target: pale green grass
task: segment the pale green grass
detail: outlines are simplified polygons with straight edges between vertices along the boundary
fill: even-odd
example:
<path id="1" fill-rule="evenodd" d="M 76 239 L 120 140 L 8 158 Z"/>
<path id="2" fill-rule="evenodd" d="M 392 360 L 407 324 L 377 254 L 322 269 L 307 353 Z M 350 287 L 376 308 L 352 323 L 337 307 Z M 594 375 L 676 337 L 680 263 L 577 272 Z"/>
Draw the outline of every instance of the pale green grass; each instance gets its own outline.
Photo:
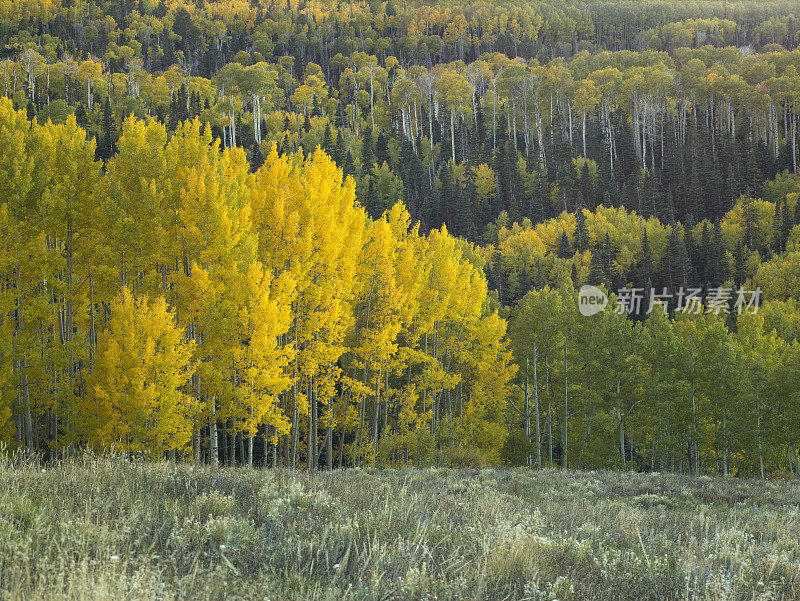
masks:
<path id="1" fill-rule="evenodd" d="M 800 493 L 797 482 L 761 482 L 655 475 L 490 469 L 352 470 L 317 474 L 130 462 L 86 456 L 43 467 L 18 457 L 0 459 L 0 599 L 133 599 L 476 599 L 788 599 L 800 599 Z"/>

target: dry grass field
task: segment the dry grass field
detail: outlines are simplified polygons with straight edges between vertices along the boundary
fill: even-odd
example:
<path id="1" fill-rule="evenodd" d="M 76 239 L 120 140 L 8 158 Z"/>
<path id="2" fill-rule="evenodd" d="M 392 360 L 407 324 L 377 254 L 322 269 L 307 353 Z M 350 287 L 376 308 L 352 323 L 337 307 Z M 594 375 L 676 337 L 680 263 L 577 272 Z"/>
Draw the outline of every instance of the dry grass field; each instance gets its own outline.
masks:
<path id="1" fill-rule="evenodd" d="M 454 470 L 450 469 L 398 470 L 356 469 L 309 475 L 301 472 L 219 468 L 165 463 L 142 463 L 88 455 L 45 466 L 17 457 L 0 458 L 0 599 L 136 600 L 203 599 L 475 599 L 511 600 L 630 599 L 800 599 L 800 490 L 797 482 L 768 482 L 679 477 L 675 475 L 544 471 L 521 469 Z"/>

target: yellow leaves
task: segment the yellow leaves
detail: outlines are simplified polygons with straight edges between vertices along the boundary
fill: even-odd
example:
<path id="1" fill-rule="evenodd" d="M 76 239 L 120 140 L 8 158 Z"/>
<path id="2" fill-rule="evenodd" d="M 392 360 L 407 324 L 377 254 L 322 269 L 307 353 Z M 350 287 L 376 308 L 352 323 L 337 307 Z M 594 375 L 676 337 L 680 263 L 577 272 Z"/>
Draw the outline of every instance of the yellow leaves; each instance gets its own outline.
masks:
<path id="1" fill-rule="evenodd" d="M 583 79 L 578 86 L 573 96 L 573 106 L 579 115 L 583 115 L 592 114 L 595 110 L 599 103 L 600 91 L 597 87 L 592 79 Z"/>
<path id="2" fill-rule="evenodd" d="M 260 171 L 251 175 L 242 149 L 221 150 L 198 121 L 182 123 L 171 138 L 160 123 L 129 118 L 123 124 L 117 153 L 101 173 L 91 145 L 76 124 L 32 126 L 5 101 L 0 100 L 0 139 L 8 150 L 0 159 L 0 171 L 16 187 L 5 189 L 9 202 L 0 209 L 0 274 L 6 276 L 18 260 L 23 281 L 18 292 L 0 291 L 0 315 L 7 315 L 19 297 L 24 299 L 15 353 L 27 352 L 29 378 L 37 384 L 36 410 L 55 408 L 61 422 L 70 424 L 70 440 L 158 455 L 168 450 L 183 450 L 204 427 L 225 419 L 234 432 L 253 437 L 264 423 L 275 441 L 293 426 L 285 411 L 296 409 L 302 423 L 352 429 L 366 417 L 377 425 L 379 413 L 388 425 L 361 436 L 361 449 L 377 449 L 378 430 L 425 431 L 446 394 L 470 395 L 469 413 L 500 423 L 497 411 L 512 372 L 504 342 L 504 321 L 490 312 L 480 250 L 439 230 L 422 237 L 401 203 L 391 204 L 402 192 L 387 166 L 377 166 L 372 173 L 389 208 L 380 220 L 370 221 L 356 199 L 355 184 L 319 149 L 311 156 L 278 156 L 273 147 Z M 0 428 L 7 417 L 12 374 L 10 321 L 0 319 Z M 490 197 L 496 184 L 492 169 L 484 163 L 477 170 L 479 195 Z M 63 375 L 71 363 L 84 365 L 85 387 L 65 385 Z M 66 278 L 67 256 L 74 262 Z M 96 349 L 90 342 L 98 329 Z M 479 422 L 469 419 L 473 433 Z"/>
<path id="3" fill-rule="evenodd" d="M 108 251 L 115 254 L 112 270 L 125 263 L 132 273 L 144 271 L 151 267 L 154 258 L 157 263 L 168 263 L 175 252 L 175 238 L 167 233 L 174 230 L 174 218 L 170 213 L 167 197 L 167 163 L 165 152 L 167 138 L 165 128 L 155 121 L 144 122 L 131 117 L 123 123 L 117 155 L 108 162 L 105 181 L 108 201 L 103 212 L 103 218 L 108 227 L 109 236 L 113 241 Z"/>
<path id="4" fill-rule="evenodd" d="M 90 394 L 81 416 L 85 421 L 90 442 L 106 449 L 118 445 L 129 451 L 141 450 L 156 455 L 166 450 L 183 448 L 190 439 L 195 408 L 192 398 L 181 390 L 194 371 L 190 361 L 194 343 L 185 341 L 172 313 L 163 298 L 151 300 L 146 296 L 136 298 L 125 287 L 111 307 L 111 317 L 107 329 L 99 337 L 94 369 L 88 385 Z"/>
<path id="5" fill-rule="evenodd" d="M 96 213 L 95 194 L 100 175 L 100 164 L 94 160 L 95 142 L 87 140 L 85 132 L 77 126 L 74 117 L 70 117 L 65 124 L 57 125 L 50 122 L 43 126 L 34 129 L 32 142 L 41 193 L 39 207 L 46 224 L 43 229 L 60 238 L 65 238 L 70 214 L 73 220 L 72 227 L 78 228 L 82 224 L 89 226 L 93 224 Z"/>
<path id="6" fill-rule="evenodd" d="M 279 337 L 287 332 L 292 320 L 289 302 L 293 293 L 294 283 L 284 274 L 274 279 L 269 271 L 265 273 L 261 263 L 255 262 L 249 266 L 240 290 L 242 297 L 236 303 L 239 308 L 236 339 L 247 343 L 232 349 L 235 367 L 241 371 L 241 378 L 235 391 L 237 406 L 229 408 L 229 412 L 236 421 L 237 427 L 251 435 L 255 433 L 258 424 L 263 422 L 284 429 L 287 421 L 275 404 L 275 395 L 290 387 L 291 381 L 287 376 L 286 367 L 294 355 L 292 347 L 278 345 Z"/>
<path id="7" fill-rule="evenodd" d="M 247 202 L 250 177 L 244 154 L 239 148 L 199 157 L 197 166 L 186 171 L 184 188 L 180 192 L 180 207 L 177 211 L 184 233 L 186 251 L 199 265 L 214 264 L 228 270 L 248 252 L 255 254 L 255 244 L 248 237 L 251 230 L 250 209 Z"/>
<path id="8" fill-rule="evenodd" d="M 766 300 L 785 300 L 796 296 L 800 286 L 800 252 L 794 251 L 785 253 L 777 256 L 759 266 L 754 279 L 754 283 L 761 288 Z"/>
<path id="9" fill-rule="evenodd" d="M 494 170 L 485 163 L 481 163 L 475 170 L 475 181 L 477 200 L 480 202 L 487 202 L 493 197 L 496 191 L 496 180 Z"/>
<path id="10" fill-rule="evenodd" d="M 301 370 L 310 377 L 321 365 L 334 362 L 343 351 L 342 344 L 345 332 L 352 322 L 352 313 L 349 303 L 354 294 L 358 252 L 364 241 L 365 215 L 355 202 L 355 187 L 352 179 L 343 180 L 342 173 L 328 156 L 318 149 L 311 158 L 290 160 L 272 151 L 256 176 L 256 183 L 251 196 L 253 205 L 270 226 L 261 229 L 260 255 L 274 273 L 285 271 L 295 283 L 296 336 L 303 348 L 300 359 Z"/>
<path id="11" fill-rule="evenodd" d="M 747 220 L 744 198 L 739 198 L 732 209 L 723 217 L 721 225 L 726 248 L 732 251 L 739 242 L 744 240 Z M 773 222 L 775 211 L 775 204 L 761 199 L 754 199 L 750 201 L 758 237 L 754 242 L 758 248 L 772 247 Z"/>
<path id="12" fill-rule="evenodd" d="M 28 141 L 30 125 L 23 111 L 15 111 L 11 100 L 7 98 L 0 98 L 0 146 L 3 150 L 0 160 L 0 198 L 9 203 L 12 209 L 19 210 L 33 184 L 34 165 L 32 157 L 28 155 L 26 148 Z"/>

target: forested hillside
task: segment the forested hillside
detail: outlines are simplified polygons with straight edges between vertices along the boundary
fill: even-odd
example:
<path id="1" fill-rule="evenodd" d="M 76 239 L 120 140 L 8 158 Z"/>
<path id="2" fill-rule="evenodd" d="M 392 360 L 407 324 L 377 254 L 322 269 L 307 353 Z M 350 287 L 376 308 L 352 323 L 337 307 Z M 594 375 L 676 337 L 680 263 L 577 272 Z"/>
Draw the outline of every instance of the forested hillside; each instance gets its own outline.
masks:
<path id="1" fill-rule="evenodd" d="M 800 5 L 796 2 L 587 1 L 523 3 L 420 3 L 34 1 L 0 1 L 1 89 L 0 134 L 0 438 L 48 454 L 82 445 L 198 460 L 317 467 L 374 463 L 492 462 L 729 474 L 800 473 L 800 178 L 797 174 L 800 112 Z M 586 283 L 612 293 L 609 310 L 588 318 L 578 311 L 578 290 Z M 611 310 L 634 289 L 641 293 L 641 311 Z"/>

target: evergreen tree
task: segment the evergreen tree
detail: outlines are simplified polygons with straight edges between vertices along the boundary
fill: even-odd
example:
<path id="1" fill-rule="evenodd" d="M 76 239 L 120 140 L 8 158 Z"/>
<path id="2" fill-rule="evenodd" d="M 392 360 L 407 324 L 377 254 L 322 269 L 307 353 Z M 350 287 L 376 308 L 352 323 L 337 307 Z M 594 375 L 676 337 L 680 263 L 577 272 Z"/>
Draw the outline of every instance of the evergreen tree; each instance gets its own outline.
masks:
<path id="1" fill-rule="evenodd" d="M 97 147 L 97 157 L 107 162 L 116 152 L 116 126 L 114 117 L 108 96 L 103 106 L 102 129 L 101 140 Z"/>
<path id="2" fill-rule="evenodd" d="M 439 206 L 441 222 L 446 224 L 448 223 L 452 224 L 453 220 L 455 201 L 455 194 L 451 168 L 449 162 L 445 162 L 440 169 L 439 177 L 441 184 L 439 195 Z M 434 222 L 435 227 L 442 225 Z"/>
<path id="3" fill-rule="evenodd" d="M 653 276 L 653 256 L 646 228 L 642 227 L 640 237 L 641 247 L 638 272 L 637 277 L 638 283 L 641 287 L 651 285 Z"/>
<path id="4" fill-rule="evenodd" d="M 586 224 L 586 217 L 583 209 L 576 210 L 576 228 L 573 237 L 576 250 L 581 253 L 588 248 L 589 244 L 588 230 Z"/>
<path id="5" fill-rule="evenodd" d="M 391 165 L 387 138 L 382 128 L 378 134 L 375 146 L 375 162 L 380 166 L 385 163 Z"/>
<path id="6" fill-rule="evenodd" d="M 369 124 L 367 124 L 363 132 L 362 140 L 361 155 L 362 172 L 367 173 L 371 170 L 375 159 L 373 149 L 372 130 Z"/>
<path id="7" fill-rule="evenodd" d="M 356 176 L 356 171 L 355 166 L 352 155 L 349 149 L 346 152 L 344 163 L 342 169 L 345 175 Z"/>
<path id="8" fill-rule="evenodd" d="M 83 103 L 79 103 L 76 108 L 75 112 L 76 122 L 80 127 L 86 128 L 88 125 L 88 120 L 86 112 Z"/>
<path id="9" fill-rule="evenodd" d="M 259 144 L 254 142 L 252 151 L 251 162 L 251 171 L 255 172 L 265 163 L 265 158 L 262 152 Z"/>
<path id="10" fill-rule="evenodd" d="M 176 114 L 177 122 L 181 123 L 189 119 L 189 115 L 188 111 L 189 101 L 187 89 L 185 83 L 183 83 L 177 92 L 176 103 Z"/>
<path id="11" fill-rule="evenodd" d="M 374 184 L 374 180 L 372 177 L 368 177 L 368 186 L 364 205 L 370 218 L 376 219 L 380 217 L 384 210 L 379 198 Z"/>
<path id="12" fill-rule="evenodd" d="M 580 180 L 581 200 L 581 206 L 593 211 L 597 204 L 594 202 L 593 189 L 588 161 L 583 161 L 583 164 L 581 168 Z"/>
<path id="13" fill-rule="evenodd" d="M 565 231 L 562 230 L 559 240 L 557 254 L 558 258 L 565 259 L 572 257 L 573 253 L 568 237 Z"/>
<path id="14" fill-rule="evenodd" d="M 336 150 L 333 144 L 332 136 L 332 132 L 330 127 L 330 123 L 326 123 L 323 139 L 322 145 L 322 149 L 330 156 L 336 160 Z M 336 163 L 340 164 L 337 160 Z"/>
<path id="15" fill-rule="evenodd" d="M 338 129 L 337 134 L 336 143 L 334 153 L 332 157 L 338 165 L 343 166 L 345 163 L 347 152 L 345 148 L 344 142 L 341 129 Z"/>
<path id="16" fill-rule="evenodd" d="M 475 240 L 479 229 L 475 212 L 476 206 L 478 202 L 477 197 L 477 190 L 475 180 L 475 173 L 471 165 L 467 164 L 465 171 L 465 188 L 462 194 L 460 194 L 458 206 L 456 207 L 459 225 L 459 234 L 469 240 Z"/>
<path id="17" fill-rule="evenodd" d="M 745 244 L 752 250 L 758 250 L 759 231 L 758 218 L 757 212 L 752 197 L 746 196 L 742 198 L 745 227 L 744 240 Z"/>
<path id="18" fill-rule="evenodd" d="M 734 254 L 733 261 L 734 259 L 734 274 L 733 272 L 734 283 L 738 289 L 743 284 L 746 278 L 746 264 L 749 253 L 746 245 L 740 240 L 737 244 Z"/>
<path id="19" fill-rule="evenodd" d="M 701 282 L 705 288 L 712 285 L 714 280 L 713 265 L 714 258 L 711 246 L 711 235 L 708 227 L 708 223 L 704 220 L 701 230 L 701 238 L 699 251 L 696 256 L 697 260 L 695 264 L 698 272 L 701 276 Z"/>

